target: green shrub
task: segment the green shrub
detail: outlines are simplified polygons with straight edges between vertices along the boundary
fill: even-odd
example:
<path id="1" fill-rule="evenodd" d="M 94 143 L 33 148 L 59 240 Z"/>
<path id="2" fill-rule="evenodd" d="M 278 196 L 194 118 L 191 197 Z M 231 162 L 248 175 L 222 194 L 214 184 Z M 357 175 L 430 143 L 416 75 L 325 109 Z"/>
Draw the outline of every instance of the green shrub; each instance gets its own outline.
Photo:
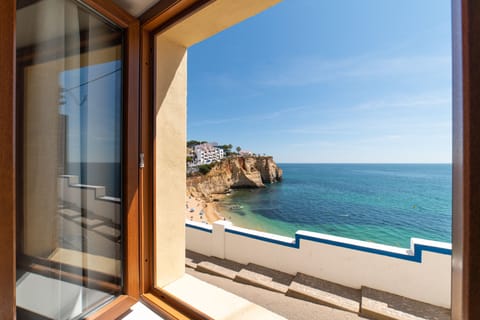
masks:
<path id="1" fill-rule="evenodd" d="M 209 173 L 213 167 L 214 167 L 215 163 L 210 163 L 212 164 L 206 164 L 198 166 L 199 172 L 203 175 L 205 175 Z"/>

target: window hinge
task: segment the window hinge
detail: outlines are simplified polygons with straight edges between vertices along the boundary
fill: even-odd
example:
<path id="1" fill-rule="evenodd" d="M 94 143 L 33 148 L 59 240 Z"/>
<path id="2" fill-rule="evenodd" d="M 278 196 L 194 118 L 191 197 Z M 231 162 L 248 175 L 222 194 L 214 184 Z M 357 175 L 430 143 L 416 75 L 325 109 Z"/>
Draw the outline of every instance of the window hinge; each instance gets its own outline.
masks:
<path id="1" fill-rule="evenodd" d="M 139 154 L 139 168 L 144 168 L 144 154 L 143 152 Z"/>

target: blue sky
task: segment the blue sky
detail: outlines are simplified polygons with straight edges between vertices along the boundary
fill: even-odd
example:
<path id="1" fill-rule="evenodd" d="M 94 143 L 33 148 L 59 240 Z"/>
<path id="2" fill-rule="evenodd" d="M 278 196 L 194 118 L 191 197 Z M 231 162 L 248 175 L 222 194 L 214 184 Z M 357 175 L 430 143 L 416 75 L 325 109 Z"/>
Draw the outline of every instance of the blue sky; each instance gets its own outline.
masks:
<path id="1" fill-rule="evenodd" d="M 450 0 L 286 0 L 274 7 L 190 48 L 188 55 L 188 139 L 213 141 L 241 146 L 245 150 L 273 155 L 277 162 L 337 163 L 451 163 L 451 41 Z"/>
<path id="2" fill-rule="evenodd" d="M 102 162 L 107 163 L 120 162 L 121 130 L 121 82 L 122 76 L 120 60 L 65 71 L 60 74 L 59 85 L 66 90 L 64 97 L 64 105 L 60 106 L 60 113 L 68 116 L 67 153 L 69 162 Z"/>

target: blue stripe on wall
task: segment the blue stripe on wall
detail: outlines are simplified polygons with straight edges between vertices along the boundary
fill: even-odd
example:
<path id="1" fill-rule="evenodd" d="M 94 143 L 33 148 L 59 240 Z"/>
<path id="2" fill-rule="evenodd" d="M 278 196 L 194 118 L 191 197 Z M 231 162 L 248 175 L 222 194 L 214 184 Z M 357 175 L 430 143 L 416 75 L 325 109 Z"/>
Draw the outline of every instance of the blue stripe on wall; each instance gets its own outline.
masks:
<path id="1" fill-rule="evenodd" d="M 253 234 L 236 230 L 230 229 L 226 226 L 225 232 L 261 241 L 267 242 L 292 248 L 299 249 L 301 240 L 311 241 L 349 249 L 381 255 L 404 260 L 420 263 L 422 262 L 422 253 L 425 251 L 448 255 L 452 255 L 452 250 L 444 248 L 424 245 L 414 243 L 414 255 L 403 254 L 386 250 L 377 249 L 358 245 L 326 239 L 318 237 L 314 237 L 298 234 L 295 235 L 295 240 L 292 242 L 288 242 L 271 238 Z M 212 233 L 212 229 L 203 228 L 195 225 L 191 225 L 187 223 L 186 226 L 187 227 L 207 232 Z"/>

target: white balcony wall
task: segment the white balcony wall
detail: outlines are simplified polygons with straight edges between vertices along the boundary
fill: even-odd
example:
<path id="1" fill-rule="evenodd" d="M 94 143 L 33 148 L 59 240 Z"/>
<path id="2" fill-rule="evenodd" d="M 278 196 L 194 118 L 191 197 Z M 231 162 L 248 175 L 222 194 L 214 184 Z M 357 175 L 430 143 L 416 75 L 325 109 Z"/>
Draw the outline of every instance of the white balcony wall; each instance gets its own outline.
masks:
<path id="1" fill-rule="evenodd" d="M 407 249 L 375 244 L 356 240 L 303 231 L 298 231 L 295 239 L 235 227 L 224 221 L 216 222 L 213 226 L 187 221 L 186 236 L 187 249 L 206 255 L 222 258 L 245 264 L 253 263 L 294 275 L 299 272 L 357 289 L 366 286 L 446 308 L 450 308 L 451 264 L 451 244 L 412 238 L 411 248 Z"/>
<path id="2" fill-rule="evenodd" d="M 113 222 L 121 221 L 121 202 L 119 198 L 105 196 L 105 186 L 95 186 L 79 184 L 77 176 L 67 175 L 64 175 L 57 178 L 59 194 L 58 195 L 60 203 L 75 207 L 84 209 L 107 220 L 111 220 Z"/>

